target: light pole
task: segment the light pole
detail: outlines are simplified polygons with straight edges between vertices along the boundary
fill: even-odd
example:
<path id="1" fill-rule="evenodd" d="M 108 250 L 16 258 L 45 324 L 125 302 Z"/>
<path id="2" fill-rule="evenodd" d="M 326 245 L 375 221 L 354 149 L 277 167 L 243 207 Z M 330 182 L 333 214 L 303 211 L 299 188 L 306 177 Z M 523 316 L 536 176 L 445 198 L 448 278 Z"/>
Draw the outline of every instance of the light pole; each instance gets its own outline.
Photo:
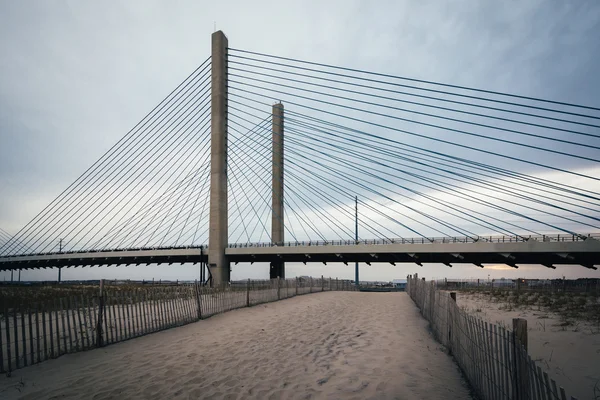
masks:
<path id="1" fill-rule="evenodd" d="M 358 196 L 355 196 L 355 244 L 358 244 L 359 237 L 358 236 Z M 359 284 L 359 264 L 357 260 L 355 263 L 355 283 L 357 287 Z"/>

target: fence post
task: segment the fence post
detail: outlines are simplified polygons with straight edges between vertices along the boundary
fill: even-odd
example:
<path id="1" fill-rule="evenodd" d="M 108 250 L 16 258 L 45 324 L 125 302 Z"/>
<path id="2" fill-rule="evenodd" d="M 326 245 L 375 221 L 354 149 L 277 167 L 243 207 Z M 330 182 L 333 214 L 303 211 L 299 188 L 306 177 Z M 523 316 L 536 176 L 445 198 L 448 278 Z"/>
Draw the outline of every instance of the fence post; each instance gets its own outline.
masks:
<path id="1" fill-rule="evenodd" d="M 309 280 L 309 292 L 312 293 L 312 286 L 313 282 L 312 281 L 312 277 L 310 277 Z"/>
<path id="2" fill-rule="evenodd" d="M 321 277 L 321 281 L 322 291 L 324 291 L 324 276 L 322 275 Z"/>
<path id="3" fill-rule="evenodd" d="M 527 355 L 528 343 L 527 320 L 520 318 L 513 318 L 514 349 L 515 353 L 513 369 L 515 373 L 514 377 L 517 390 L 517 399 L 522 400 L 529 399 L 529 372 L 528 363 L 526 358 L 521 350 L 522 345 Z"/>
<path id="4" fill-rule="evenodd" d="M 454 311 L 451 312 L 450 309 L 455 310 L 456 302 L 456 292 L 450 292 L 450 299 L 453 300 L 449 302 L 447 312 L 448 335 L 448 346 L 452 355 L 453 348 L 452 344 L 453 337 L 452 339 L 454 324 Z"/>
<path id="5" fill-rule="evenodd" d="M 277 277 L 277 295 L 279 301 L 280 299 L 280 277 Z"/>
<path id="6" fill-rule="evenodd" d="M 96 342 L 98 347 L 103 347 L 103 341 L 102 324 L 103 320 L 104 302 L 104 295 L 103 291 L 104 281 L 105 280 L 101 279 L 99 289 L 99 306 L 97 323 L 96 330 L 97 337 L 96 338 Z"/>
<path id="7" fill-rule="evenodd" d="M 250 289 L 250 280 L 249 278 L 247 282 L 246 299 L 246 306 L 249 307 L 250 305 L 250 295 L 249 297 Z"/>
<path id="8" fill-rule="evenodd" d="M 198 281 L 196 279 L 195 281 L 195 286 L 194 284 L 196 298 L 197 302 L 197 310 L 198 320 L 201 320 L 202 318 L 201 307 L 201 292 L 199 289 Z"/>
<path id="9" fill-rule="evenodd" d="M 430 300 L 429 298 L 430 306 L 430 320 L 432 325 L 434 324 L 435 318 L 435 291 L 434 280 L 430 281 Z"/>
<path id="10" fill-rule="evenodd" d="M 338 279 L 336 276 L 336 280 L 335 289 L 337 291 L 339 291 L 339 284 Z"/>
<path id="11" fill-rule="evenodd" d="M 296 277 L 295 280 L 295 294 L 297 297 L 298 293 L 298 277 Z"/>

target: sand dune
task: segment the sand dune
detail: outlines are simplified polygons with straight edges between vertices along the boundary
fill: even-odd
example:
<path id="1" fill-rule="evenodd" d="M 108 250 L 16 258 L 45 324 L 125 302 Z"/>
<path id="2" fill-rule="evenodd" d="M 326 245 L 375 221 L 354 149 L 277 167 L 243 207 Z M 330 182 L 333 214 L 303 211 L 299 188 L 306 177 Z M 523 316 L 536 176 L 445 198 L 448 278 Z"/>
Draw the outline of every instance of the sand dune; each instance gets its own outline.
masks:
<path id="1" fill-rule="evenodd" d="M 465 308 L 472 314 L 490 322 L 512 328 L 512 318 L 525 318 L 528 322 L 528 350 L 530 355 L 545 372 L 560 385 L 564 387 L 568 394 L 581 400 L 588 399 L 597 399 L 600 386 L 600 335 L 596 324 L 584 321 L 579 321 L 573 326 L 561 326 L 562 321 L 559 315 L 539 309 L 535 306 L 523 307 L 509 311 L 500 307 L 506 307 L 505 303 L 490 301 L 490 297 L 479 294 L 471 294 L 459 292 L 457 297 L 458 305 Z"/>
<path id="2" fill-rule="evenodd" d="M 426 321 L 421 318 L 413 302 L 403 293 L 324 292 L 233 311 L 203 321 L 87 352 L 72 354 L 15 372 L 11 378 L 0 377 L 0 398 L 47 399 L 53 398 L 134 399 L 204 398 L 245 399 L 470 399 L 457 367 L 428 332 Z"/>

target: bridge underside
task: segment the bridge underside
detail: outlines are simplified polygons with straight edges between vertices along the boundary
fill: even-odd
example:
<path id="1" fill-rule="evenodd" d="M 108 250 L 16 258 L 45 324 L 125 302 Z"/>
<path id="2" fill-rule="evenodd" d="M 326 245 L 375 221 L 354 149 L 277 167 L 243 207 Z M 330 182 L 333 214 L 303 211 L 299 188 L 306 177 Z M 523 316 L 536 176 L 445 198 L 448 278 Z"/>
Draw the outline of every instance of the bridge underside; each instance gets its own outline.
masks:
<path id="1" fill-rule="evenodd" d="M 404 244 L 373 244 L 314 246 L 254 247 L 231 248 L 227 249 L 227 256 L 230 262 L 321 262 L 406 263 L 443 263 L 449 265 L 463 263 L 480 264 L 504 264 L 516 267 L 520 264 L 539 264 L 549 266 L 579 264 L 595 270 L 594 264 L 600 264 L 600 241 L 591 239 L 578 242 L 545 242 L 531 241 L 515 243 L 493 243 L 485 242 L 460 244 L 452 243 Z"/>
<path id="2" fill-rule="evenodd" d="M 186 248 L 184 249 L 155 249 L 112 251 L 107 251 L 72 253 L 59 253 L 40 255 L 32 255 L 8 257 L 4 257 L 0 258 L 0 271 L 19 269 L 37 269 L 41 268 L 91 266 L 106 266 L 158 264 L 193 263 L 207 262 L 207 255 L 205 249 L 195 248 Z"/>
<path id="3" fill-rule="evenodd" d="M 594 268 L 594 264 L 600 264 L 600 241 L 593 239 L 574 242 L 544 242 L 532 241 L 513 243 L 494 243 L 486 242 L 470 243 L 382 244 L 326 245 L 315 246 L 305 245 L 280 246 L 232 247 L 226 249 L 226 256 L 229 262 L 235 263 L 254 262 L 266 262 L 271 263 L 290 262 L 349 263 L 353 262 L 372 263 L 433 263 L 456 264 L 468 263 L 477 265 L 488 264 L 504 264 L 514 266 L 529 264 L 538 264 L 549 266 L 580 264 L 588 268 Z M 164 248 L 162 249 L 149 249 L 30 255 L 5 257 L 0 257 L 0 270 L 27 269 L 61 267 L 156 264 L 207 263 L 206 248 Z"/>

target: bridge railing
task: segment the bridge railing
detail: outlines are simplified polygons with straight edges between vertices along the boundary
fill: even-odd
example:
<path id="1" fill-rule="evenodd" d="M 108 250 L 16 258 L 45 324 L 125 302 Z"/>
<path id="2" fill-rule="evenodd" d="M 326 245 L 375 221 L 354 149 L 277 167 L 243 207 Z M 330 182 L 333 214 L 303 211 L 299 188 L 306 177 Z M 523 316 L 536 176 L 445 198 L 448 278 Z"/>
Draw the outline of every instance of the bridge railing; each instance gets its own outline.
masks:
<path id="1" fill-rule="evenodd" d="M 596 233 L 587 235 L 565 234 L 516 236 L 481 236 L 471 237 L 467 236 L 447 237 L 396 238 L 356 240 L 307 241 L 289 241 L 281 243 L 266 242 L 254 243 L 250 242 L 246 243 L 229 243 L 228 248 L 269 247 L 282 247 L 317 246 L 350 246 L 359 244 L 374 245 L 403 244 L 421 244 L 444 243 L 475 243 L 479 242 L 496 243 L 512 243 L 532 241 L 553 242 L 573 242 L 584 241 L 590 239 L 600 239 L 600 233 Z"/>

